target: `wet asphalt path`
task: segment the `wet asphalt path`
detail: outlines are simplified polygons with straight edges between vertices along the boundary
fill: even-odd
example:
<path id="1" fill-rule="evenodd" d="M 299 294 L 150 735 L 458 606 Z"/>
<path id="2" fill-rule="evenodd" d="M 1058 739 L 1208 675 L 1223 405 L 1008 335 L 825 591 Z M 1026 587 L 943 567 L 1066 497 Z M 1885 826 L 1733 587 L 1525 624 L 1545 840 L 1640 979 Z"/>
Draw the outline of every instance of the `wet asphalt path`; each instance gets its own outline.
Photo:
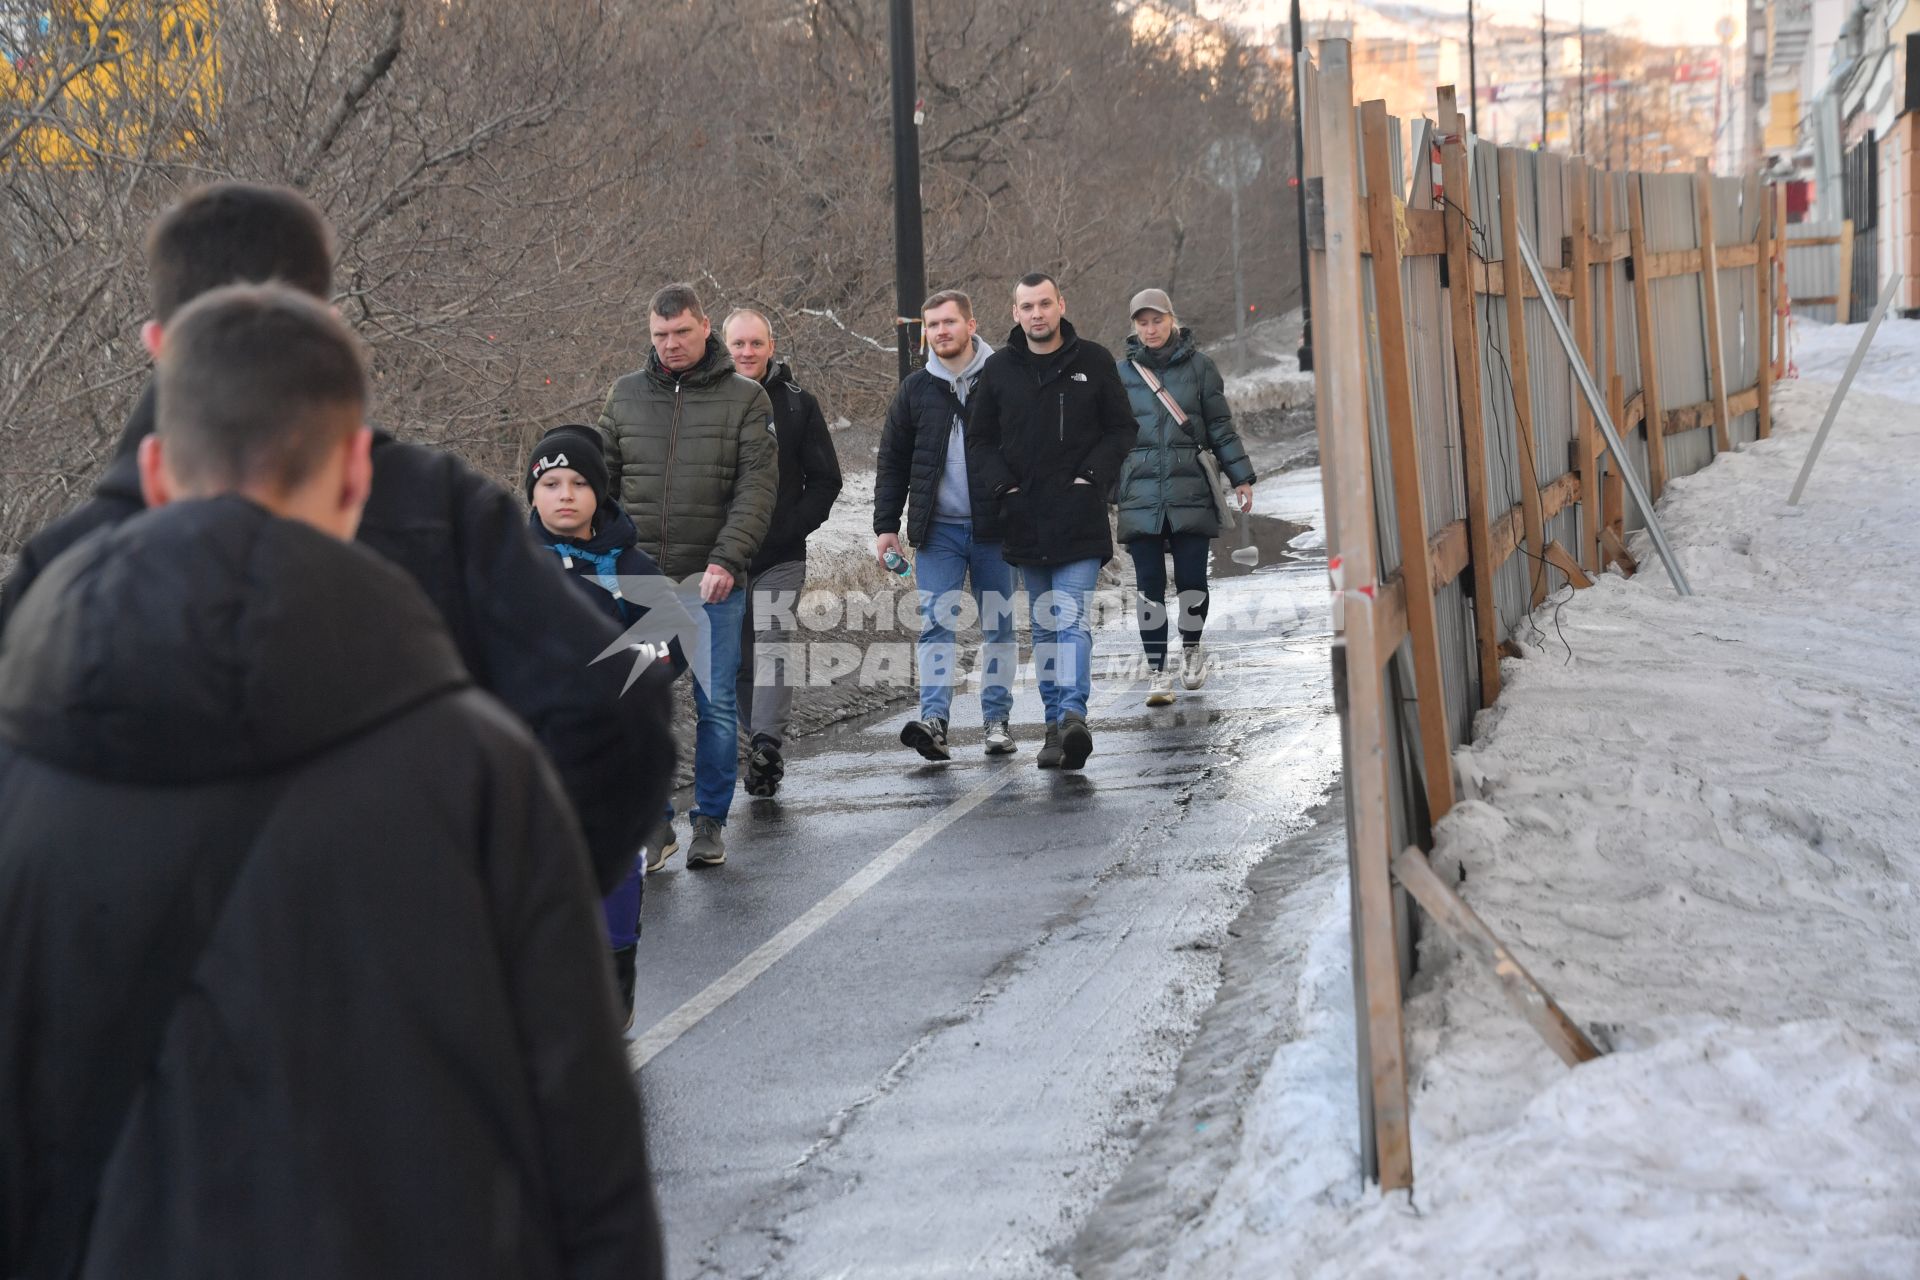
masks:
<path id="1" fill-rule="evenodd" d="M 1296 563 L 1218 582 L 1214 603 L 1248 625 L 1208 631 L 1223 666 L 1204 691 L 1149 710 L 1139 681 L 1096 678 L 1093 704 L 1096 753 L 1080 775 L 1035 769 L 1039 699 L 1031 686 L 1018 690 L 1014 723 L 1021 751 L 1009 760 L 981 754 L 977 696 L 956 696 L 954 762 L 930 766 L 894 740 L 906 710 L 795 743 L 779 798 L 735 801 L 725 867 L 688 872 L 682 853 L 647 883 L 635 1041 L 673 1276 L 819 1276 L 1066 1275 L 1061 1259 L 1086 1211 L 1126 1165 L 1138 1127 L 1152 1116 L 1218 977 L 1217 946 L 1241 901 L 1247 870 L 1313 806 L 1337 768 L 1338 738 L 1328 707 L 1324 567 Z M 1095 662 L 1134 654 L 1138 639 L 1124 622 L 1101 631 Z"/>

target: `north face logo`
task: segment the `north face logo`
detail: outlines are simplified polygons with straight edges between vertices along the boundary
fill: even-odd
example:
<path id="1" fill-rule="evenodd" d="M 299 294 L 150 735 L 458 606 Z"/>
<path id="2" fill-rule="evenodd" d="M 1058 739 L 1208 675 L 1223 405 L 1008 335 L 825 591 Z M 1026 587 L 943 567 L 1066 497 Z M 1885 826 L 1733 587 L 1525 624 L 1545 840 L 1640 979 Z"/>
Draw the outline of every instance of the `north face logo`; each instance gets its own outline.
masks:
<path id="1" fill-rule="evenodd" d="M 775 420 L 771 418 L 767 420 L 766 427 L 769 434 L 777 435 Z"/>
<path id="2" fill-rule="evenodd" d="M 536 481 L 546 470 L 558 467 L 569 467 L 570 464 L 566 454 L 562 453 L 554 457 L 539 459 L 532 469 L 532 476 Z"/>
<path id="3" fill-rule="evenodd" d="M 1070 380 L 1077 382 L 1084 383 L 1088 381 L 1087 374 L 1080 372 L 1076 372 L 1070 375 Z"/>

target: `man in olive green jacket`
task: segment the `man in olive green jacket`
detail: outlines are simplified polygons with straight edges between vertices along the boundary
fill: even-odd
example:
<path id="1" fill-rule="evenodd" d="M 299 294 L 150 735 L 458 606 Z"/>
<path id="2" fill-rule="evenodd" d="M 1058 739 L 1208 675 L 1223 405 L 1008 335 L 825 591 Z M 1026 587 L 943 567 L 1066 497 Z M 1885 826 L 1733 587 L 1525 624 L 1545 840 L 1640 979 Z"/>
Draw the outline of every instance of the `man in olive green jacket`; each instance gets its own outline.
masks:
<path id="1" fill-rule="evenodd" d="M 737 375 L 692 286 L 677 283 L 659 291 L 649 304 L 652 353 L 645 368 L 615 381 L 597 425 L 606 440 L 610 486 L 638 530 L 639 540 L 671 582 L 698 580 L 710 637 L 708 678 L 696 681 L 695 803 L 688 866 L 714 866 L 725 861 L 723 833 L 737 778 L 736 683 L 746 591 L 736 591 L 770 526 L 778 484 L 778 451 L 771 402 L 760 383 Z M 665 829 L 649 840 L 648 870 L 658 870 L 677 846 L 669 816 Z"/>

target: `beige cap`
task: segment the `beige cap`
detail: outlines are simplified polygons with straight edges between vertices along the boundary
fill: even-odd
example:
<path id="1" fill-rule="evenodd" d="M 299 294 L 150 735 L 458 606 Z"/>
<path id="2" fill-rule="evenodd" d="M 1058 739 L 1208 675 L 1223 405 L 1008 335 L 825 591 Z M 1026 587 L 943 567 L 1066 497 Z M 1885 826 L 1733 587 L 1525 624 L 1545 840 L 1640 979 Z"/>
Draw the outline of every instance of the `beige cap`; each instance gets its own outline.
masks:
<path id="1" fill-rule="evenodd" d="M 1169 295 L 1163 289 L 1149 288 L 1139 291 L 1132 299 L 1129 311 L 1130 318 L 1145 310 L 1151 310 L 1170 315 L 1175 313 Z"/>

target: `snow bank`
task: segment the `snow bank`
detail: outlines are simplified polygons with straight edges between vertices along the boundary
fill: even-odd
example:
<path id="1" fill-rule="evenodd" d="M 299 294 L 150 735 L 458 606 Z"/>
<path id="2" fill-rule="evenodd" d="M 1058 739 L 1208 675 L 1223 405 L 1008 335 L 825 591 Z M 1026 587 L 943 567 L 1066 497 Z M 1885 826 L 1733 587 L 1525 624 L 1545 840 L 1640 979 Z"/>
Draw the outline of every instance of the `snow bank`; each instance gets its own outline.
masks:
<path id="1" fill-rule="evenodd" d="M 1503 1002 L 1490 977 L 1430 931 L 1407 1015 L 1417 1184 L 1412 1197 L 1357 1192 L 1351 1081 L 1299 1069 L 1303 1054 L 1329 1063 L 1351 1017 L 1321 1020 L 1326 1043 L 1281 1054 L 1248 1118 L 1244 1166 L 1178 1254 L 1182 1276 L 1920 1276 L 1920 845 L 1920 588 L 1920 323 L 1889 322 L 1831 436 L 1800 508 L 1784 502 L 1832 387 L 1861 330 L 1800 325 L 1798 362 L 1807 379 L 1778 389 L 1775 435 L 1670 486 L 1660 513 L 1698 595 L 1680 600 L 1645 545 L 1636 579 L 1609 576 L 1520 633 L 1527 657 L 1505 663 L 1506 692 L 1456 758 L 1467 798 L 1440 826 L 1434 862 L 1578 1022 L 1600 1026 L 1615 1052 L 1569 1072 Z"/>

